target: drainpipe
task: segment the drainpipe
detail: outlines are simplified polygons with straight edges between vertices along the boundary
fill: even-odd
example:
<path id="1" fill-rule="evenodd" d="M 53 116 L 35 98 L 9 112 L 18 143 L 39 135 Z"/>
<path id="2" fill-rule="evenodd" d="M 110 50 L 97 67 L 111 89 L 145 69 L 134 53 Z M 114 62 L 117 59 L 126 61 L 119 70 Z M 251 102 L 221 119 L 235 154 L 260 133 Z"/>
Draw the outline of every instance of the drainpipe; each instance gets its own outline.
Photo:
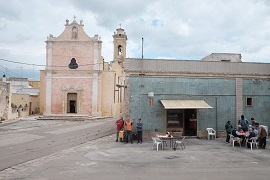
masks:
<path id="1" fill-rule="evenodd" d="M 218 132 L 217 125 L 218 121 L 217 114 L 217 97 L 215 97 L 215 104 L 216 108 L 215 106 L 216 110 L 216 118 L 215 125 L 216 133 L 216 137 L 218 137 Z"/>

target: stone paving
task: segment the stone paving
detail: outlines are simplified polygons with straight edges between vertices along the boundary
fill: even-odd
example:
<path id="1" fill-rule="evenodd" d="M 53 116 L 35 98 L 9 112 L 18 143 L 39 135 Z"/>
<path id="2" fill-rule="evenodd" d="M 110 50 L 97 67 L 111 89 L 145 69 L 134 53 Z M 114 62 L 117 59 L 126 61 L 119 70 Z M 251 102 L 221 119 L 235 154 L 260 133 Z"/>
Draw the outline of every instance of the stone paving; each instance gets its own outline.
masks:
<path id="1" fill-rule="evenodd" d="M 152 141 L 146 140 L 141 144 L 134 143 L 132 144 L 125 144 L 121 142 L 114 142 L 115 136 L 113 135 L 102 138 L 43 157 L 9 168 L 1 172 L 0 179 L 96 179 L 163 179 L 167 177 L 171 179 L 177 179 L 180 177 L 188 179 L 214 179 L 213 177 L 220 179 L 226 179 L 235 177 L 243 172 L 245 176 L 240 176 L 236 179 L 269 179 L 270 173 L 268 169 L 270 161 L 269 148 L 269 142 L 267 139 L 267 149 L 252 150 L 242 147 L 233 147 L 229 144 L 224 143 L 225 138 L 217 138 L 216 140 L 196 139 L 187 139 L 185 143 L 186 147 L 184 150 L 178 149 L 175 151 L 167 147 L 163 150 L 157 151 L 152 149 Z"/>
<path id="2" fill-rule="evenodd" d="M 205 179 L 209 180 L 214 179 L 235 179 L 239 180 L 258 179 L 269 179 L 270 175 L 269 169 L 270 157 L 269 151 L 270 149 L 269 139 L 267 139 L 267 144 L 266 149 L 257 149 L 251 150 L 247 148 L 238 146 L 234 147 L 225 143 L 225 137 L 220 137 L 215 140 L 188 138 L 185 141 L 186 148 L 182 150 L 179 148 L 175 151 L 168 147 L 163 150 L 156 151 L 156 149 L 152 149 L 152 144 L 151 137 L 163 132 L 143 132 L 144 140 L 142 144 L 137 144 L 135 140 L 133 144 L 125 144 L 121 142 L 115 142 L 115 134 L 92 141 L 39 158 L 11 167 L 0 172 L 0 179 L 25 179 L 29 180 L 44 179 L 135 179 Z M 17 127 L 35 128 L 47 126 L 57 126 L 60 121 L 38 121 L 33 123 L 33 127 L 29 126 L 31 120 L 24 119 L 19 122 L 21 124 L 12 123 L 8 124 L 9 131 L 6 131 L 5 126 L 0 126 L 0 133 L 15 132 L 24 130 Z M 75 123 L 71 121 L 62 121 L 61 123 Z"/>

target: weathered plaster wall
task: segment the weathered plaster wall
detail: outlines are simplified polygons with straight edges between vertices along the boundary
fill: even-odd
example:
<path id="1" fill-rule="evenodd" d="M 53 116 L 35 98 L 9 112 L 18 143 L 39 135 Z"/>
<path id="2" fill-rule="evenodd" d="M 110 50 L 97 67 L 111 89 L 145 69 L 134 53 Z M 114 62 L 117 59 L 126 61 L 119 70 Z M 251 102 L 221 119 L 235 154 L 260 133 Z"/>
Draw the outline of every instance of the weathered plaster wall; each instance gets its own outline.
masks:
<path id="1" fill-rule="evenodd" d="M 142 118 L 144 123 L 144 130 L 152 130 L 156 129 L 161 130 L 165 130 L 166 126 L 166 111 L 163 106 L 159 101 L 163 99 L 176 99 L 183 100 L 188 99 L 192 100 L 201 99 L 205 100 L 214 109 L 203 109 L 199 110 L 197 115 L 198 123 L 198 135 L 205 135 L 205 129 L 208 127 L 212 127 L 223 132 L 225 123 L 229 120 L 231 120 L 234 127 L 236 126 L 236 104 L 235 106 L 236 99 L 235 78 L 210 78 L 174 77 L 144 76 L 144 78 L 137 76 L 129 76 L 129 87 L 130 85 L 129 114 L 130 118 L 136 118 L 134 119 Z M 250 121 L 250 117 L 258 117 L 258 120 L 269 126 L 269 108 L 270 95 L 268 87 L 269 87 L 269 79 L 263 79 L 261 84 L 250 83 L 250 80 L 244 78 L 243 83 L 243 95 L 244 97 L 253 95 L 254 101 L 254 107 L 243 107 L 243 112 Z M 148 92 L 154 92 L 154 101 L 153 106 L 149 106 Z"/>
<path id="2" fill-rule="evenodd" d="M 0 111 L 0 118 L 4 118 L 6 121 L 8 118 L 10 103 L 10 93 L 11 89 L 10 88 L 10 84 L 6 82 L 0 82 L 0 108 L 1 106 Z"/>
<path id="3" fill-rule="evenodd" d="M 269 120 L 270 114 L 270 79 L 255 79 L 252 78 L 248 79 L 243 79 L 243 111 L 245 116 L 249 121 L 250 123 L 250 118 L 255 118 L 259 123 L 267 126 L 270 127 L 270 118 Z M 246 103 L 246 98 L 253 98 L 253 106 L 247 106 Z"/>
<path id="4" fill-rule="evenodd" d="M 30 95 L 28 94 L 15 94 L 13 93 L 12 95 L 11 102 L 15 104 L 17 106 L 18 110 L 18 117 L 24 117 L 29 115 L 29 107 Z"/>
<path id="5" fill-rule="evenodd" d="M 119 64 L 117 63 L 119 62 L 114 61 L 111 65 L 109 71 L 103 71 L 102 76 L 102 116 L 109 116 L 113 117 L 123 112 L 124 106 L 123 108 L 124 102 L 124 93 L 125 89 L 124 84 L 124 77 L 123 70 Z M 115 85 L 120 85 L 123 87 L 118 87 Z"/>

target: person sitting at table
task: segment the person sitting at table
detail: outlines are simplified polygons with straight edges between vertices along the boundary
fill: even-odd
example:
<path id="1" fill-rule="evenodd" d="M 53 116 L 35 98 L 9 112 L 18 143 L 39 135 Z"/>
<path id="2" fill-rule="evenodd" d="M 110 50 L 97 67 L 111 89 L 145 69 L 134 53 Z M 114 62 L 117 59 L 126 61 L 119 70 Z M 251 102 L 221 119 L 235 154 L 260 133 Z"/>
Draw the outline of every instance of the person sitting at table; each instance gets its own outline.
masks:
<path id="1" fill-rule="evenodd" d="M 232 130 L 232 135 L 235 137 L 242 137 L 241 129 L 242 131 L 241 126 L 236 126 L 238 127 L 234 128 L 233 132 Z"/>
<path id="2" fill-rule="evenodd" d="M 255 136 L 258 136 L 258 130 L 254 128 L 256 127 L 253 126 L 251 127 L 252 129 L 255 134 Z"/>
<path id="3" fill-rule="evenodd" d="M 236 128 L 232 131 L 232 135 L 235 137 L 238 137 L 242 139 L 241 141 L 241 145 L 243 145 L 245 137 L 246 136 L 242 134 L 245 132 L 241 129 L 241 126 L 237 126 L 237 128 Z"/>
<path id="4" fill-rule="evenodd" d="M 256 137 L 255 132 L 252 130 L 255 129 L 251 127 L 250 129 L 249 127 L 249 136 L 247 136 L 247 140 L 248 142 L 252 142 L 252 138 L 251 140 L 252 137 Z M 250 143 L 247 144 L 248 148 L 250 148 Z"/>

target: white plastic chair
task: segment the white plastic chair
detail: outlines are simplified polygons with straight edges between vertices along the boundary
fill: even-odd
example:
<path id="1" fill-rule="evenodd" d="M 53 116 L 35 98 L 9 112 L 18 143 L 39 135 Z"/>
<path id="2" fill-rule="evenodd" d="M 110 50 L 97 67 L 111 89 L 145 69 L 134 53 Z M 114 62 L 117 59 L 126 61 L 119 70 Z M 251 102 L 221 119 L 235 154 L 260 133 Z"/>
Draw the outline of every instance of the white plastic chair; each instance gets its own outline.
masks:
<path id="1" fill-rule="evenodd" d="M 252 151 L 252 149 L 254 144 L 254 148 L 255 146 L 258 150 L 258 142 L 257 141 L 258 137 L 253 137 L 249 139 L 252 141 L 249 142 L 247 139 L 246 144 L 246 148 L 248 143 L 249 144 L 250 144 L 250 147 Z"/>
<path id="2" fill-rule="evenodd" d="M 216 140 L 216 131 L 212 128 L 206 128 L 206 130 L 208 134 L 208 140 L 212 137 L 210 136 L 214 136 Z"/>
<path id="3" fill-rule="evenodd" d="M 241 148 L 241 139 L 239 137 L 235 137 L 232 135 L 230 135 L 230 141 L 233 147 L 234 147 L 235 142 L 237 142 Z"/>
<path id="4" fill-rule="evenodd" d="M 159 138 L 153 137 L 152 136 L 153 144 L 152 148 L 153 150 L 156 145 L 157 150 L 158 152 L 159 144 L 163 150 L 163 143 Z"/>
<path id="5" fill-rule="evenodd" d="M 183 137 L 181 141 L 175 141 L 174 148 L 176 149 L 178 145 L 180 145 L 183 151 L 183 148 L 185 148 L 184 141 L 185 137 Z"/>

